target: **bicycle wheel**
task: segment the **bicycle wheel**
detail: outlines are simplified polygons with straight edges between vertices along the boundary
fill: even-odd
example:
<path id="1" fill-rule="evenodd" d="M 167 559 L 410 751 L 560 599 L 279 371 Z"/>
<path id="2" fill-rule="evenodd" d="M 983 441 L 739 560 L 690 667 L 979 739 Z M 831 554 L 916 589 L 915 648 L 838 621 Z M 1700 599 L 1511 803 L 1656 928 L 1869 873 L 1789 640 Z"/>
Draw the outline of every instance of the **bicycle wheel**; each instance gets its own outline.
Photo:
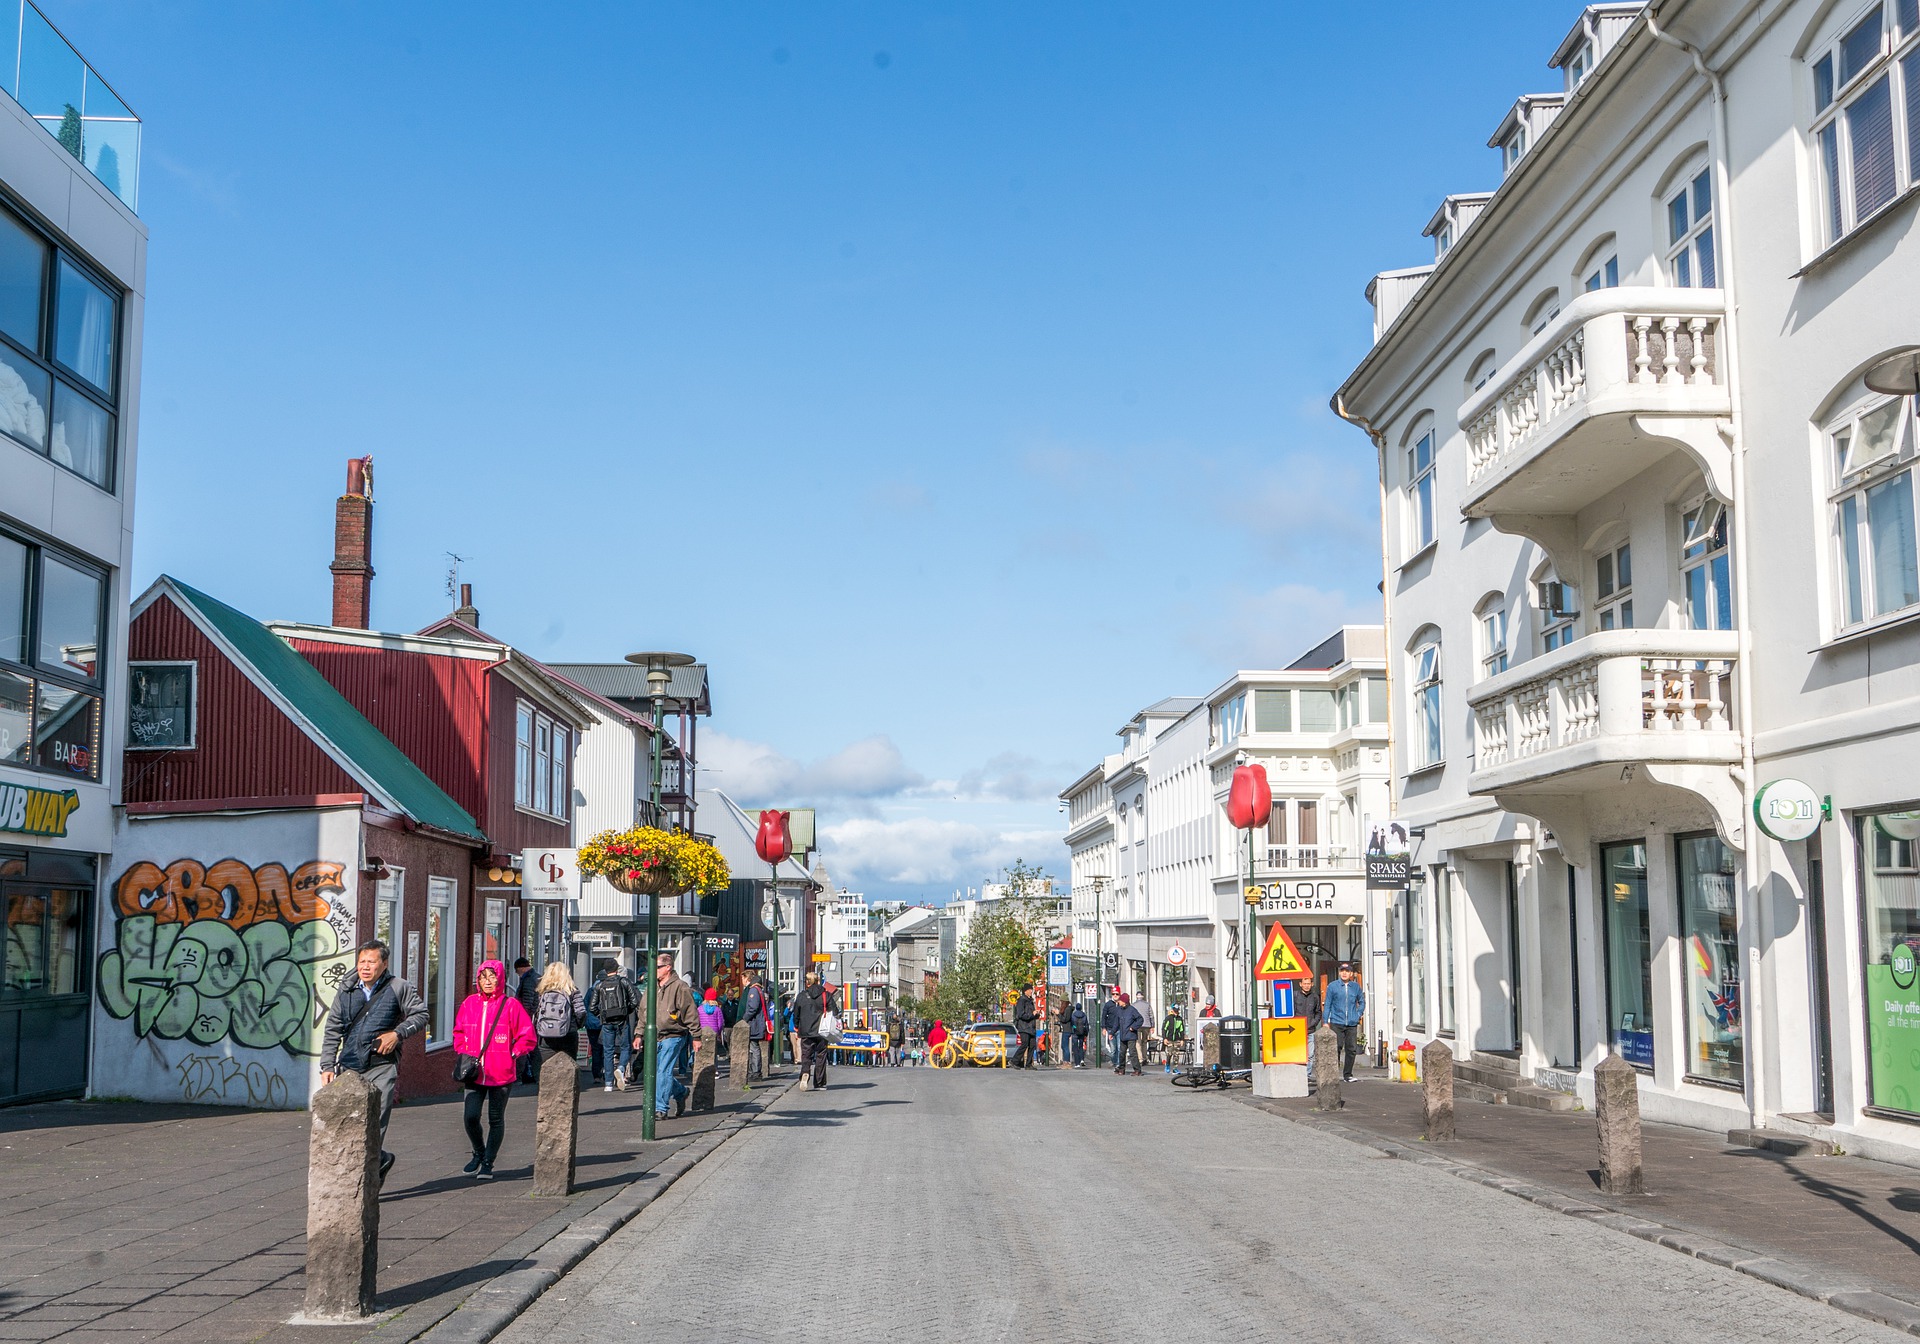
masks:
<path id="1" fill-rule="evenodd" d="M 974 1051 L 974 1061 L 981 1066 L 996 1066 L 1005 1067 L 1007 1062 L 1007 1053 L 1004 1038 L 997 1035 L 992 1035 L 981 1033 Z"/>
<path id="2" fill-rule="evenodd" d="M 930 1062 L 934 1068 L 948 1069 L 953 1067 L 957 1059 L 957 1051 L 950 1039 L 933 1048 L 930 1053 Z"/>

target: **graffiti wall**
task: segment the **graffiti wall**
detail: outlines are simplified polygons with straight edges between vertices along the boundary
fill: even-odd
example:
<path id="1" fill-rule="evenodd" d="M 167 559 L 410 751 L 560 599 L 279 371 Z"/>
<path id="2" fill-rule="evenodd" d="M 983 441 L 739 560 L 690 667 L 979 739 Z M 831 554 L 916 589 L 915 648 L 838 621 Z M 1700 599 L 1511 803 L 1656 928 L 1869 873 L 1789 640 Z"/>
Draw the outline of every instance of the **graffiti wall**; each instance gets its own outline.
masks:
<path id="1" fill-rule="evenodd" d="M 100 904 L 93 1095 L 273 1108 L 303 1107 L 315 1084 L 323 1018 L 336 993 L 352 976 L 360 828 L 357 808 L 226 817 L 133 818 L 119 826 L 110 887 Z"/>

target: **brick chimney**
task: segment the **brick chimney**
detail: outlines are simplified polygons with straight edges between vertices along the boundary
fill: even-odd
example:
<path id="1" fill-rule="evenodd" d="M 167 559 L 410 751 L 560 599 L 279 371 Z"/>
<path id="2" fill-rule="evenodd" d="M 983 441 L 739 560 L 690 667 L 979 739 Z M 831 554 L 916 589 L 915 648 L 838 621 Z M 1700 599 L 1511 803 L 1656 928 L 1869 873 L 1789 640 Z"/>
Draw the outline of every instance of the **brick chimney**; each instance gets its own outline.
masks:
<path id="1" fill-rule="evenodd" d="M 330 567 L 333 577 L 332 625 L 339 627 L 370 629 L 370 587 L 375 572 L 370 562 L 372 457 L 368 456 L 349 460 L 347 490 L 336 502 L 336 555 Z"/>
<path id="2" fill-rule="evenodd" d="M 473 604 L 472 595 L 472 584 L 462 582 L 459 587 L 460 604 L 452 614 L 454 618 L 476 629 L 479 627 L 479 613 Z"/>

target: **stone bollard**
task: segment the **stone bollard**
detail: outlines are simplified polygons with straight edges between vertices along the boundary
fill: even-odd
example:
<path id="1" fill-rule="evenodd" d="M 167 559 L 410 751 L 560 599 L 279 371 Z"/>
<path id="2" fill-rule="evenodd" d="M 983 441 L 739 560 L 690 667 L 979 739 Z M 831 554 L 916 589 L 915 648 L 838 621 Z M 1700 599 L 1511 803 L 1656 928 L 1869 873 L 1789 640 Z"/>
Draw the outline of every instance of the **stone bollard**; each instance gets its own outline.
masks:
<path id="1" fill-rule="evenodd" d="M 1455 1139 L 1455 1120 L 1453 1074 L 1454 1059 L 1450 1048 L 1441 1040 L 1433 1039 L 1420 1052 L 1421 1075 L 1423 1091 L 1423 1121 L 1426 1139 L 1430 1142 L 1446 1142 Z"/>
<path id="2" fill-rule="evenodd" d="M 578 1065 L 574 1057 L 556 1053 L 539 1066 L 533 1194 L 537 1196 L 565 1197 L 573 1193 L 576 1158 L 579 1098 Z"/>
<path id="3" fill-rule="evenodd" d="M 1217 1020 L 1208 1019 L 1201 1024 L 1202 1056 L 1202 1065 L 1208 1067 L 1216 1066 L 1220 1063 L 1219 1025 Z"/>
<path id="4" fill-rule="evenodd" d="M 730 1079 L 735 1090 L 744 1093 L 750 1090 L 749 1068 L 752 1045 L 750 1038 L 751 1024 L 743 1020 L 730 1027 L 729 1041 Z"/>
<path id="5" fill-rule="evenodd" d="M 709 1111 L 714 1109 L 717 1068 L 718 1033 L 702 1027 L 694 1035 L 693 1071 L 688 1106 L 689 1111 Z"/>
<path id="6" fill-rule="evenodd" d="M 379 1092 L 356 1073 L 344 1072 L 312 1096 L 304 1317 L 316 1321 L 350 1321 L 366 1318 L 375 1311 L 379 1215 L 378 1197 L 380 1149 Z"/>
<path id="7" fill-rule="evenodd" d="M 1594 1076 L 1600 1152 L 1600 1189 L 1609 1194 L 1644 1194 L 1637 1072 L 1617 1056 L 1610 1056 L 1596 1067 Z"/>
<path id="8" fill-rule="evenodd" d="M 1316 1096 L 1315 1110 L 1337 1110 L 1344 1109 L 1338 1039 L 1331 1026 L 1323 1022 L 1314 1034 L 1314 1084 Z"/>

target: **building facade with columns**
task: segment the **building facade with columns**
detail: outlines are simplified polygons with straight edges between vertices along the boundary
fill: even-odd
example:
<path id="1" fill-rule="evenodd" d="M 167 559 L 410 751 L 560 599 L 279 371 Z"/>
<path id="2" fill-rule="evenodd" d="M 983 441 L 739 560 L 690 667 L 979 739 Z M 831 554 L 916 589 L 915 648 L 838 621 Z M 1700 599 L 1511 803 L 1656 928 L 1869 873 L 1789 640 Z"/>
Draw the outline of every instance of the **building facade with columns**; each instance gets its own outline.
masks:
<path id="1" fill-rule="evenodd" d="M 1920 295 L 1920 246 L 1911 229 L 1920 194 L 1920 9 L 1910 0 L 1670 0 L 1588 6 L 1550 60 L 1562 89 L 1516 102 L 1495 133 L 1499 187 L 1432 238 L 1433 263 L 1382 273 L 1372 285 L 1374 344 L 1333 400 L 1370 438 L 1381 465 L 1389 657 L 1394 687 L 1393 783 L 1418 877 L 1395 927 L 1396 1034 L 1450 1039 L 1457 1055 L 1500 1055 L 1523 1077 L 1591 1099 L 1593 1067 L 1611 1052 L 1638 1068 L 1646 1116 L 1721 1130 L 1758 1125 L 1830 1137 L 1851 1153 L 1920 1158 L 1915 947 L 1920 944 L 1920 561 L 1916 560 L 1914 299 Z"/>

